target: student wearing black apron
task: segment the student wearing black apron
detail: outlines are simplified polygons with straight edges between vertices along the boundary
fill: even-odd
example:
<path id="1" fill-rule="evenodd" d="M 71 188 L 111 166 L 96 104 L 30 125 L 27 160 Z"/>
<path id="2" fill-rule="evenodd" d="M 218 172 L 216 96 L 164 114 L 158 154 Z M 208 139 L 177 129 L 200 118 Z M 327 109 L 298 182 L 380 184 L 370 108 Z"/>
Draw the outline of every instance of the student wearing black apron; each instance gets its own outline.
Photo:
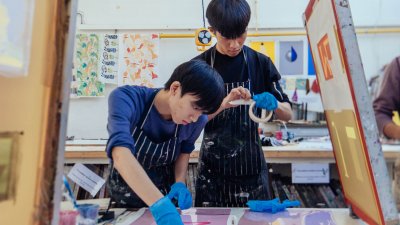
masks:
<path id="1" fill-rule="evenodd" d="M 209 116 L 209 121 L 205 128 L 200 154 L 198 170 L 198 175 L 196 179 L 196 192 L 195 207 L 205 206 L 210 207 L 246 207 L 247 200 L 266 200 L 271 198 L 269 187 L 267 167 L 261 146 L 258 131 L 258 124 L 252 121 L 248 115 L 249 106 L 243 105 L 235 107 L 229 104 L 228 98 L 233 101 L 232 91 L 241 88 L 248 92 L 240 92 L 241 97 L 245 99 L 253 98 L 256 102 L 258 116 L 260 116 L 260 108 L 274 111 L 274 117 L 288 121 L 292 116 L 290 101 L 279 85 L 280 75 L 270 58 L 255 51 L 243 45 L 246 39 L 248 25 L 250 18 L 250 7 L 245 0 L 212 0 L 208 6 L 206 14 L 210 26 L 210 31 L 214 33 L 217 40 L 217 44 L 194 59 L 203 59 L 219 72 L 224 80 L 225 85 L 226 97 L 218 111 Z"/>
<path id="2" fill-rule="evenodd" d="M 171 200 L 176 199 L 180 208 L 185 209 L 192 206 L 192 198 L 184 183 L 188 165 L 189 155 L 194 148 L 194 143 L 200 134 L 207 121 L 207 116 L 202 114 L 214 113 L 218 108 L 224 98 L 223 81 L 218 72 L 203 61 L 189 61 L 177 67 L 163 89 L 150 88 L 139 86 L 123 86 L 116 89 L 109 95 L 109 112 L 107 128 L 110 136 L 106 148 L 107 154 L 111 161 L 111 172 L 107 183 L 111 199 L 116 202 L 117 207 L 138 208 L 148 206 L 157 223 L 162 225 L 183 224 L 177 211 Z"/>

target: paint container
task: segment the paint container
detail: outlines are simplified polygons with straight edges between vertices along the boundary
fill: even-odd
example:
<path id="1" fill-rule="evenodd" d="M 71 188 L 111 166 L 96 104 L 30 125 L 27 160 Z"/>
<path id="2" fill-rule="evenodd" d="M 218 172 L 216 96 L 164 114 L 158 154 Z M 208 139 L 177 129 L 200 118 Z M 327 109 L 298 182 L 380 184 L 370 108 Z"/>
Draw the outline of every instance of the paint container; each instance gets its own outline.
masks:
<path id="1" fill-rule="evenodd" d="M 76 225 L 76 221 L 77 217 L 79 214 L 79 212 L 75 210 L 63 210 L 59 212 L 59 225 Z"/>
<path id="2" fill-rule="evenodd" d="M 78 225 L 93 225 L 97 224 L 97 220 L 99 208 L 99 205 L 97 204 L 81 204 L 79 205 L 78 206 L 79 215 L 78 218 Z"/>
<path id="3" fill-rule="evenodd" d="M 275 131 L 275 138 L 278 140 L 282 140 L 283 133 L 281 132 L 283 131 Z"/>

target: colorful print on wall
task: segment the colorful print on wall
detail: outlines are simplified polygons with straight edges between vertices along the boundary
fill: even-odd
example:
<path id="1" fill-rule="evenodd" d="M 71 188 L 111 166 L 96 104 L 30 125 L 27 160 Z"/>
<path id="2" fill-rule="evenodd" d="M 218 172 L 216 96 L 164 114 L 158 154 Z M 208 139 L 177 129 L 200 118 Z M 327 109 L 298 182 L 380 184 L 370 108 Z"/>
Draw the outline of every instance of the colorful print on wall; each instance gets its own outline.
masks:
<path id="1" fill-rule="evenodd" d="M 285 91 L 294 91 L 296 87 L 296 80 L 298 79 L 291 77 L 286 77 L 284 78 L 286 81 Z"/>
<path id="2" fill-rule="evenodd" d="M 118 85 L 137 85 L 151 87 L 162 87 L 163 83 L 159 83 L 158 67 L 159 49 L 159 38 L 158 34 L 123 34 L 121 38 L 120 64 L 118 75 Z"/>
<path id="3" fill-rule="evenodd" d="M 303 48 L 303 41 L 281 41 L 280 44 L 279 56 L 279 70 L 282 75 L 303 75 L 303 55 L 304 57 Z"/>
<path id="4" fill-rule="evenodd" d="M 294 87 L 298 90 L 301 90 L 306 91 L 306 89 L 307 79 L 303 78 L 297 78 L 296 80 L 296 84 L 295 86 L 297 87 Z"/>
<path id="5" fill-rule="evenodd" d="M 279 81 L 279 83 L 282 89 L 285 90 L 287 89 L 287 85 L 286 82 L 287 82 L 285 78 L 283 76 Z"/>
<path id="6" fill-rule="evenodd" d="M 104 82 L 105 83 L 117 84 L 118 70 L 119 45 L 119 35 L 117 34 L 105 34 L 102 40 L 102 47 L 100 51 L 100 60 L 99 77 L 100 81 Z"/>
<path id="7" fill-rule="evenodd" d="M 73 80 L 71 89 L 71 95 L 79 97 L 87 97 L 104 96 L 105 84 L 99 80 L 98 76 L 99 50 L 99 39 L 98 35 L 94 34 L 77 34 L 76 39 L 73 76 Z"/>
<path id="8" fill-rule="evenodd" d="M 275 63 L 275 43 L 274 41 L 270 41 L 262 42 L 253 41 L 251 42 L 250 43 L 250 47 L 254 50 L 259 52 L 267 56 Z"/>

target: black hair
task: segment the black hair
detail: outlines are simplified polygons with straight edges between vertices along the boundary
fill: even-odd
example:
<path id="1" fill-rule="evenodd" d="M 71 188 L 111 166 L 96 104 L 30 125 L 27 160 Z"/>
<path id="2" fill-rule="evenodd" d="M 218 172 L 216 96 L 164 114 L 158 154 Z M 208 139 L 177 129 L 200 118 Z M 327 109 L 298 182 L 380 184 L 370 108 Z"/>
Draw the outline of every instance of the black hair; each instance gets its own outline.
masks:
<path id="1" fill-rule="evenodd" d="M 181 86 L 181 96 L 188 94 L 192 94 L 200 99 L 194 103 L 206 114 L 211 114 L 217 111 L 219 108 L 225 95 L 224 87 L 224 83 L 222 78 L 219 73 L 204 61 L 200 60 L 191 60 L 180 65 L 176 68 L 169 79 L 165 84 L 164 90 L 168 90 L 173 82 L 176 81 L 180 82 Z"/>
<path id="2" fill-rule="evenodd" d="M 246 32 L 250 20 L 251 14 L 251 10 L 249 5 L 246 0 L 212 0 L 209 4 L 206 11 L 206 16 L 208 21 L 210 25 L 224 37 L 230 39 L 234 39 L 239 37 Z"/>

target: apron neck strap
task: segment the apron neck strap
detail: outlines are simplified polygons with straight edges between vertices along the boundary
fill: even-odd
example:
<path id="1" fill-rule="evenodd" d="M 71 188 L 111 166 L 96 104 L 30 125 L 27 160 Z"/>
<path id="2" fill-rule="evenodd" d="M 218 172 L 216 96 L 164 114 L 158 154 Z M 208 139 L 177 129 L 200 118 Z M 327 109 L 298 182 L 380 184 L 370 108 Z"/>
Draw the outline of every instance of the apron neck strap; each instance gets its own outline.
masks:
<path id="1" fill-rule="evenodd" d="M 247 76 L 248 74 L 247 80 L 250 81 L 251 79 L 251 75 L 250 66 L 247 58 L 247 51 L 244 45 L 242 48 L 242 49 L 244 61 L 247 68 Z M 213 69 L 214 67 L 214 66 L 216 58 L 217 44 L 215 44 L 211 49 L 211 54 L 210 65 Z M 249 82 L 249 89 L 251 92 L 251 82 Z"/>
<path id="2" fill-rule="evenodd" d="M 139 122 L 140 126 L 141 131 L 142 130 L 144 126 L 145 122 L 149 115 L 152 107 L 154 105 L 155 99 L 156 94 L 161 90 L 159 88 L 152 93 L 151 99 L 152 97 L 151 104 L 147 104 L 143 112 L 146 112 L 146 115 L 141 117 L 141 121 Z M 176 128 L 175 130 L 174 137 L 177 137 L 178 129 L 179 125 L 177 124 L 176 123 Z"/>
<path id="3" fill-rule="evenodd" d="M 146 115 L 141 117 L 141 122 L 139 123 L 140 125 L 140 129 L 143 129 L 144 124 L 150 112 L 153 105 L 154 105 L 155 97 L 160 90 L 158 89 L 156 90 L 152 93 L 150 99 L 151 97 L 151 103 L 146 105 L 144 110 L 142 111 L 147 113 L 145 114 Z"/>

